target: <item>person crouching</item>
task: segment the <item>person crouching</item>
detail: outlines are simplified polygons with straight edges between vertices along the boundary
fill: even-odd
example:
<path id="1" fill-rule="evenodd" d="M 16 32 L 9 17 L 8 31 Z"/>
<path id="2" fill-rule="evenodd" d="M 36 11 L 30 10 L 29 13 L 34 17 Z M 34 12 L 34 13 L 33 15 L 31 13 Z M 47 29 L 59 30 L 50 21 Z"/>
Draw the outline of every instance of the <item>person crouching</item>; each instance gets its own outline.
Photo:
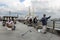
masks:
<path id="1" fill-rule="evenodd" d="M 6 26 L 12 30 L 13 30 L 14 26 L 15 28 L 14 22 L 10 19 L 6 22 Z"/>

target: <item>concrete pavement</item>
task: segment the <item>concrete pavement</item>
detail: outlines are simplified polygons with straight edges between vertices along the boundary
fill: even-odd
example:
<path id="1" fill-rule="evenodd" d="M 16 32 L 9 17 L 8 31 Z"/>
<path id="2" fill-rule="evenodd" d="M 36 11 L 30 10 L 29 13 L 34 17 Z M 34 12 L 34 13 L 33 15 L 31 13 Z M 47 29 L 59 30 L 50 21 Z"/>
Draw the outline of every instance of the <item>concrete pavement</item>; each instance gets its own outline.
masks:
<path id="1" fill-rule="evenodd" d="M 14 31 L 10 31 L 6 29 L 6 28 L 2 26 L 2 23 L 0 21 L 0 40 L 60 40 L 60 36 L 53 34 L 48 32 L 47 34 L 38 33 L 34 28 L 30 27 L 28 27 L 28 26 L 21 23 L 17 22 L 16 26 L 16 30 Z M 30 32 L 31 29 L 32 32 Z M 22 35 L 23 34 L 25 35 Z"/>

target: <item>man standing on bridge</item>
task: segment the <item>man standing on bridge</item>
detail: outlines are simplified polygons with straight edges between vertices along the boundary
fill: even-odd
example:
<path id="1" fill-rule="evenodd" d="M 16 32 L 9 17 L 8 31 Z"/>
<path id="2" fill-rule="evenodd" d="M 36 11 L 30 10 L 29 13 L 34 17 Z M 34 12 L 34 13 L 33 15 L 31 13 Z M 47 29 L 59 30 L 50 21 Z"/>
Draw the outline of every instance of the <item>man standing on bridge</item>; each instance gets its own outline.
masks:
<path id="1" fill-rule="evenodd" d="M 43 28 L 42 27 L 42 32 L 45 33 L 46 33 L 47 25 L 47 23 L 48 19 L 52 18 L 50 17 L 52 16 L 46 17 L 46 14 L 44 14 L 41 20 Z"/>

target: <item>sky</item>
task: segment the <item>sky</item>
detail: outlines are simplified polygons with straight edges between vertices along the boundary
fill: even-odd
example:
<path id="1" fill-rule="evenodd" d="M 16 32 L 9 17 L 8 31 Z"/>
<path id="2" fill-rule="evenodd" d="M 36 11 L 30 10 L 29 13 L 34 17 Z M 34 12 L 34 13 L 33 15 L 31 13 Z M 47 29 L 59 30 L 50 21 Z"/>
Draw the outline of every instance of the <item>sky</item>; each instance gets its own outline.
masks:
<path id="1" fill-rule="evenodd" d="M 16 10 L 23 10 L 25 8 L 30 6 L 32 6 L 32 0 L 0 0 L 0 8 L 7 8 L 7 9 L 16 9 Z M 33 1 L 39 1 L 40 5 L 38 3 L 36 4 L 36 2 L 33 5 L 35 4 L 35 6 L 40 7 L 40 8 L 49 8 L 49 9 L 60 9 L 60 0 L 33 0 Z M 37 4 L 40 6 L 37 6 Z"/>
<path id="2" fill-rule="evenodd" d="M 14 10 L 14 11 L 18 10 L 22 10 L 29 6 L 30 5 L 30 1 L 28 0 L 0 0 L 0 8 L 3 8 L 7 10 Z"/>
<path id="3" fill-rule="evenodd" d="M 28 11 L 29 6 L 30 7 L 32 8 L 30 8 L 31 10 L 32 13 L 34 8 L 34 12 L 41 12 L 41 14 L 44 13 L 48 13 L 46 14 L 52 15 L 52 12 L 54 16 L 55 14 L 54 18 L 55 17 L 59 16 L 60 18 L 59 14 L 60 16 L 60 0 L 0 0 L 0 10 L 1 14 L 4 10 L 4 13 L 6 11 L 10 11 L 14 12 L 19 11 Z"/>

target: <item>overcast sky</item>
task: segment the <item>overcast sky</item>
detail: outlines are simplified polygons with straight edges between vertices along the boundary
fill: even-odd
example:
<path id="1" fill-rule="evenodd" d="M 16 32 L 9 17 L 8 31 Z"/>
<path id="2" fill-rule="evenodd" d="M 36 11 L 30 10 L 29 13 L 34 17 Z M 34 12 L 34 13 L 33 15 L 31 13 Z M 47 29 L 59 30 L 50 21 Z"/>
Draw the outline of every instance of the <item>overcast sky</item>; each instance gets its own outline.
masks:
<path id="1" fill-rule="evenodd" d="M 12 9 L 17 10 L 22 10 L 30 5 L 31 0 L 0 0 L 0 8 L 4 8 L 5 10 L 5 7 L 7 11 L 7 9 L 12 10 L 14 10 Z"/>
<path id="2" fill-rule="evenodd" d="M 2 11 L 18 11 L 18 10 L 29 10 L 27 9 L 29 6 L 31 7 L 33 6 L 35 8 L 36 8 L 35 11 L 39 11 L 39 10 L 43 12 L 43 11 L 47 11 L 47 12 L 54 12 L 56 16 L 57 15 L 57 16 L 60 15 L 60 0 L 0 0 L 0 12 L 2 10 Z M 36 10 L 37 9 L 37 10 Z"/>
<path id="3" fill-rule="evenodd" d="M 32 0 L 4 0 L 0 0 L 0 8 L 7 8 L 12 9 L 21 10 L 32 5 L 31 3 L 33 2 L 31 2 Z M 41 5 L 38 5 L 44 8 L 47 7 L 45 8 L 56 9 L 60 9 L 60 0 L 37 0 L 38 2 L 39 1 Z M 34 0 L 32 1 L 36 1 L 36 0 Z"/>

